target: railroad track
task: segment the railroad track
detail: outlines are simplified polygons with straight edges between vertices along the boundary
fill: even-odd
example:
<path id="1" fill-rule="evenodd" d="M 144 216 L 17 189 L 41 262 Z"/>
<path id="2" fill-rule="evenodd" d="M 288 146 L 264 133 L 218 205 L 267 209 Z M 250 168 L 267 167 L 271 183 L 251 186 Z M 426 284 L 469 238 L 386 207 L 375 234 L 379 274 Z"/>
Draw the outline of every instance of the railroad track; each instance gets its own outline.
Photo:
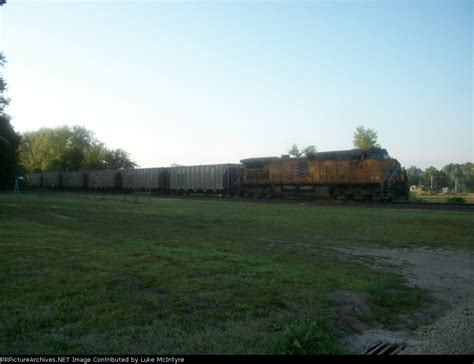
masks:
<path id="1" fill-rule="evenodd" d="M 276 204 L 301 204 L 317 206 L 340 207 L 359 207 L 382 208 L 415 209 L 453 211 L 474 212 L 474 204 L 469 203 L 417 202 L 404 201 L 384 202 L 351 201 L 333 200 L 295 199 L 297 198 L 289 199 L 253 198 L 248 198 L 240 197 L 236 198 L 213 196 L 191 195 L 187 196 L 176 195 L 172 196 L 160 196 L 166 198 L 189 200 L 229 201 L 242 202 L 250 202 Z"/>
<path id="2" fill-rule="evenodd" d="M 346 207 L 381 208 L 415 209 L 432 210 L 468 212 L 474 212 L 474 203 L 415 202 L 405 201 L 383 202 L 354 201 L 325 199 L 291 198 L 259 198 L 237 197 L 222 197 L 219 195 L 202 195 L 198 194 L 184 195 L 166 195 L 151 193 L 145 193 L 150 197 L 155 196 L 166 199 L 185 200 L 218 201 L 230 201 L 238 203 L 246 202 L 276 204 L 295 204 L 313 206 L 338 207 Z M 83 193 L 77 192 L 78 195 L 91 198 L 95 197 L 100 198 L 105 198 L 108 196 L 113 196 L 126 199 L 125 195 L 133 198 L 133 194 L 129 193 L 125 194 L 121 193 L 112 193 L 91 192 Z M 67 195 L 74 195 L 76 192 L 68 192 Z M 63 195 L 59 192 L 58 196 Z"/>
<path id="3" fill-rule="evenodd" d="M 399 202 L 397 201 L 392 203 L 394 207 L 404 208 L 423 209 L 439 210 L 458 211 L 465 211 L 474 212 L 474 204 L 468 203 L 448 203 L 438 202 L 440 203 L 432 202 L 417 202 L 401 201 Z"/>

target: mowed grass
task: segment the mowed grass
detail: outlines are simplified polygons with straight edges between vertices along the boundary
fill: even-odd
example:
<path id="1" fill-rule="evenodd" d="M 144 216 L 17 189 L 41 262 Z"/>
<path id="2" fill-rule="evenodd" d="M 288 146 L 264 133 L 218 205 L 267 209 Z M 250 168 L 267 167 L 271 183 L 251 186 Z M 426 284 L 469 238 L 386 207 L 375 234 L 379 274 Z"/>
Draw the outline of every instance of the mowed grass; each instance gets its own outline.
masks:
<path id="1" fill-rule="evenodd" d="M 361 246 L 434 246 L 472 248 L 474 232 L 473 214 L 465 213 L 372 208 L 274 204 L 219 201 L 178 200 L 153 198 L 151 203 L 134 204 L 117 199 L 62 197 L 51 194 L 27 194 L 19 196 L 0 194 L 0 353 L 5 354 L 91 353 L 100 354 L 140 353 L 169 354 L 213 354 L 348 353 L 340 339 L 344 333 L 330 295 L 336 289 L 371 293 L 372 316 L 363 318 L 371 324 L 393 325 L 398 313 L 414 313 L 430 300 L 427 292 L 406 286 L 402 277 L 389 273 L 383 273 L 343 259 L 334 248 Z"/>

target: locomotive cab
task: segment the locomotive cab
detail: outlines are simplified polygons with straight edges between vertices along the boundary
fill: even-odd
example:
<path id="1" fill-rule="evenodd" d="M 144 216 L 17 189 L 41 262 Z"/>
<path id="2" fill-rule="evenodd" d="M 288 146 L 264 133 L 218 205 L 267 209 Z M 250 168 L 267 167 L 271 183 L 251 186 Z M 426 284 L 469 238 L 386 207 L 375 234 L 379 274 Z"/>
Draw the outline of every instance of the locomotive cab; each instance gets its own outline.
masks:
<path id="1" fill-rule="evenodd" d="M 354 155 L 360 154 L 362 160 L 366 160 L 368 159 L 382 161 L 391 159 L 386 149 L 378 148 L 364 148 L 360 149 L 356 149 Z"/>
<path id="2" fill-rule="evenodd" d="M 402 172 L 400 163 L 395 159 L 391 158 L 385 149 L 377 148 L 371 148 L 371 149 L 363 152 L 367 157 L 367 159 L 377 161 L 379 169 L 379 180 L 381 184 L 382 195 L 387 198 L 390 199 L 398 197 L 408 197 L 408 191 L 406 179 Z"/>

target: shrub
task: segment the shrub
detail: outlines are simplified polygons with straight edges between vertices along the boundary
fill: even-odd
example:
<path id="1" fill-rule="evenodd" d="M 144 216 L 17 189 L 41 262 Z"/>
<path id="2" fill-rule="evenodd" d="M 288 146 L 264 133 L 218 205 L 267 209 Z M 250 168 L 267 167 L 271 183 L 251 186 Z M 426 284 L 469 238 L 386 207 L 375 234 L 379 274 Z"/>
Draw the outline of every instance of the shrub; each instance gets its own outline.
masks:
<path id="1" fill-rule="evenodd" d="M 449 197 L 447 201 L 450 203 L 464 203 L 466 202 L 464 198 L 459 196 L 451 196 L 453 197 Z"/>
<path id="2" fill-rule="evenodd" d="M 292 355 L 327 354 L 339 354 L 344 352 L 336 337 L 325 328 L 313 322 L 306 321 L 301 323 L 286 327 L 283 337 L 277 345 L 276 350 L 277 354 Z"/>
<path id="3" fill-rule="evenodd" d="M 412 202 L 426 202 L 426 199 L 424 199 L 420 197 L 416 194 L 412 192 L 411 194 L 410 192 L 409 201 Z M 420 195 L 422 196 L 421 193 Z"/>

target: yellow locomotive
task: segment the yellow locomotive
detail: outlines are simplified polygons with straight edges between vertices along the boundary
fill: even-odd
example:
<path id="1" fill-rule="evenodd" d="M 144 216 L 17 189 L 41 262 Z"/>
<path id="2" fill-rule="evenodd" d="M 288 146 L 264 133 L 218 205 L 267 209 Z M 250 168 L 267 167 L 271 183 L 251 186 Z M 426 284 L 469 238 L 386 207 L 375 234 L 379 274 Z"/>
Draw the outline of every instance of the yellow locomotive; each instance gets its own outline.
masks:
<path id="1" fill-rule="evenodd" d="M 401 171 L 400 163 L 396 160 L 391 158 L 385 149 L 377 148 L 360 149 L 315 153 L 302 158 L 290 158 L 287 154 L 280 157 L 255 158 L 240 160 L 244 168 L 241 183 L 241 191 L 246 196 L 268 197 L 278 195 L 298 194 L 303 195 L 326 196 L 332 198 L 344 198 L 382 200 L 389 200 L 400 197 L 408 197 L 406 178 Z"/>

